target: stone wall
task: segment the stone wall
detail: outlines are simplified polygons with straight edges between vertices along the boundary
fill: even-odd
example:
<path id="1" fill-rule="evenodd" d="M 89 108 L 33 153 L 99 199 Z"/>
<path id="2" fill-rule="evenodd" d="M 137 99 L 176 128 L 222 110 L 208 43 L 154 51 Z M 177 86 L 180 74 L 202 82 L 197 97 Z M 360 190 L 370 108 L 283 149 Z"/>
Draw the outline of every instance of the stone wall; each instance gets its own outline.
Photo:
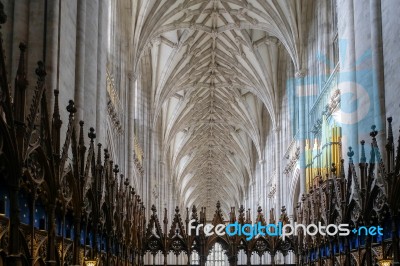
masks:
<path id="1" fill-rule="evenodd" d="M 74 100 L 77 109 L 76 120 L 84 120 L 86 132 L 91 127 L 95 128 L 97 137 L 96 142 L 102 143 L 104 148 L 108 148 L 121 169 L 123 174 L 127 175 L 129 170 L 128 149 L 125 144 L 133 142 L 133 130 L 128 130 L 133 113 L 131 106 L 133 96 L 128 98 L 131 86 L 133 90 L 134 81 L 129 62 L 129 50 L 127 46 L 130 34 L 128 30 L 130 10 L 123 4 L 110 3 L 106 0 L 86 1 L 75 0 L 69 1 L 54 0 L 50 1 L 7 0 L 3 2 L 8 21 L 4 25 L 2 31 L 4 38 L 4 48 L 7 55 L 7 73 L 13 90 L 19 55 L 19 42 L 27 44 L 26 67 L 27 76 L 29 83 L 26 104 L 30 105 L 36 80 L 35 70 L 39 61 L 45 61 L 46 73 L 47 97 L 50 113 L 53 108 L 53 91 L 59 89 L 59 98 L 61 118 L 63 122 L 61 132 L 66 132 L 68 114 L 64 110 L 70 99 Z M 116 96 L 120 101 L 119 112 L 121 131 L 117 133 L 108 112 L 109 99 L 106 88 L 106 75 L 107 64 L 116 89 Z M 113 19 L 109 25 L 109 14 Z M 132 180 L 132 184 L 137 183 L 136 179 Z M 130 116 L 128 111 L 132 112 Z"/>
<path id="2" fill-rule="evenodd" d="M 400 19 L 399 21 L 400 5 L 396 0 L 387 0 L 382 2 L 382 27 L 383 41 L 384 63 L 385 100 L 386 115 L 396 117 L 400 112 L 400 100 L 399 102 L 400 91 Z M 397 136 L 400 125 L 400 121 L 394 119 L 393 124 L 394 132 Z"/>

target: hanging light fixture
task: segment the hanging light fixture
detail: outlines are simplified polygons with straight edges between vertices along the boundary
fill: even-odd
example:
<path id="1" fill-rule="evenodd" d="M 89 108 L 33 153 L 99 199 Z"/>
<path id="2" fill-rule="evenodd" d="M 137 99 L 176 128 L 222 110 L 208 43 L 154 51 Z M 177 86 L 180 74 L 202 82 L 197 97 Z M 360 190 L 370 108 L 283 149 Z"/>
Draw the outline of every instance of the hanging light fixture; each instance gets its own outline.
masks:
<path id="1" fill-rule="evenodd" d="M 86 259 L 85 261 L 85 265 L 88 266 L 97 266 L 97 260 L 93 259 Z"/>
<path id="2" fill-rule="evenodd" d="M 378 264 L 381 266 L 391 266 L 392 264 L 392 260 L 388 259 L 382 259 L 378 261 Z"/>

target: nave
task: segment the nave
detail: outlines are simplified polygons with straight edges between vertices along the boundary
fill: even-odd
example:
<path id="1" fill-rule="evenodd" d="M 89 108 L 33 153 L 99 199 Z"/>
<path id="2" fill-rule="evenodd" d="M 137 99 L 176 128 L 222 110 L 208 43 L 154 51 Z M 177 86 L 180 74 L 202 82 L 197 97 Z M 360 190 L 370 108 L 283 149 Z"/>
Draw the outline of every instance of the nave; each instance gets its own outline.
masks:
<path id="1" fill-rule="evenodd" d="M 326 0 L 279 1 L 267 0 L 194 0 L 52 1 L 2 0 L 0 7 L 0 266 L 81 265 L 113 265 L 117 266 L 176 265 L 224 266 L 255 265 L 400 265 L 400 260 L 400 151 L 398 86 L 400 29 L 397 0 Z"/>

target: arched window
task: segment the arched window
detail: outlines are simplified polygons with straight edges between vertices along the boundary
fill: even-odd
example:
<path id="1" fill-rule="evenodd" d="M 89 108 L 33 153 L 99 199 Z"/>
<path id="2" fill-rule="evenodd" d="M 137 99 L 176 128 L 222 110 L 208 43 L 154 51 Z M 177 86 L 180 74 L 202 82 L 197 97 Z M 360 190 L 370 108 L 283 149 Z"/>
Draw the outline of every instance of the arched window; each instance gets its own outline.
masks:
<path id="1" fill-rule="evenodd" d="M 199 255 L 197 251 L 193 251 L 191 257 L 191 265 L 200 265 L 199 256 Z"/>
<path id="2" fill-rule="evenodd" d="M 216 243 L 207 258 L 206 266 L 225 266 L 229 265 L 228 262 L 227 257 L 222 247 L 219 243 Z"/>

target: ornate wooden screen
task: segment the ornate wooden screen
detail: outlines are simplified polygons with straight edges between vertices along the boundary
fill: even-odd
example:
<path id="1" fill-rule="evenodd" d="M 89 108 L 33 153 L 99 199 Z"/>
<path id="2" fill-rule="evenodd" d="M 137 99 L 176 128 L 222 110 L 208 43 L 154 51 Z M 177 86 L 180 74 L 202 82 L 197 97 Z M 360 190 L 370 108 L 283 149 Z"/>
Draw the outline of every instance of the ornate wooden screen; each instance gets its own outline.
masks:
<path id="1" fill-rule="evenodd" d="M 340 169 L 337 169 L 336 165 L 332 163 L 331 172 L 324 181 L 320 176 L 320 182 L 311 189 L 307 195 L 303 195 L 302 202 L 298 203 L 295 220 L 300 223 L 307 224 L 322 222 L 324 224 L 349 224 L 351 229 L 363 226 L 379 226 L 383 228 L 383 236 L 367 236 L 352 234 L 347 237 L 316 236 L 312 237 L 300 235 L 294 239 L 298 262 L 302 265 L 311 265 L 315 263 L 333 265 L 376 265 L 380 260 L 388 259 L 395 263 L 399 264 L 399 228 L 400 222 L 399 218 L 400 200 L 400 135 L 396 155 L 392 126 L 392 117 L 388 118 L 387 143 L 385 147 L 387 160 L 385 165 L 381 155 L 381 150 L 377 143 L 376 137 L 378 133 L 372 125 L 371 135 L 371 147 L 369 151 L 369 161 L 367 161 L 365 141 L 361 140 L 361 162 L 356 166 L 352 159 L 354 152 L 352 148 L 348 148 L 348 168 L 345 172 L 344 159 L 341 160 Z"/>
<path id="2" fill-rule="evenodd" d="M 169 227 L 167 210 L 164 210 L 164 217 L 161 226 L 155 206 L 153 206 L 151 216 L 146 231 L 146 239 L 144 242 L 143 257 L 148 251 L 155 257 L 157 253 L 162 252 L 164 259 L 164 265 L 167 265 L 167 257 L 168 253 L 172 253 L 176 255 L 183 253 L 187 255 L 187 261 L 190 266 L 190 257 L 194 250 L 199 254 L 199 265 L 205 265 L 207 258 L 215 243 L 219 243 L 224 249 L 230 265 L 237 265 L 239 251 L 242 250 L 247 254 L 247 265 L 250 265 L 250 258 L 253 253 L 257 253 L 260 257 L 267 253 L 271 256 L 272 261 L 274 261 L 274 256 L 279 252 L 286 256 L 290 251 L 294 251 L 294 243 L 292 238 L 283 239 L 276 236 L 262 236 L 254 237 L 250 240 L 246 240 L 246 235 L 241 235 L 229 236 L 226 234 L 222 236 L 215 234 L 207 237 L 203 230 L 199 230 L 199 235 L 196 235 L 195 229 L 189 234 L 188 229 L 190 220 L 194 220 L 194 225 L 202 224 L 206 225 L 206 208 L 201 208 L 200 214 L 194 205 L 190 213 L 188 208 L 186 209 L 185 221 L 183 223 L 179 208 L 176 206 L 174 217 Z M 242 205 L 237 212 L 233 206 L 227 220 L 225 220 L 221 211 L 219 201 L 216 206 L 216 210 L 213 219 L 211 223 L 214 227 L 220 224 L 237 223 L 241 225 L 250 224 L 256 224 L 259 222 L 264 226 L 267 224 L 260 206 L 257 211 L 257 217 L 252 221 L 250 215 L 250 210 L 245 211 Z M 282 214 L 277 222 L 272 213 L 270 217 L 269 224 L 276 224 L 280 222 L 283 224 L 290 223 L 285 208 L 282 208 Z"/>

